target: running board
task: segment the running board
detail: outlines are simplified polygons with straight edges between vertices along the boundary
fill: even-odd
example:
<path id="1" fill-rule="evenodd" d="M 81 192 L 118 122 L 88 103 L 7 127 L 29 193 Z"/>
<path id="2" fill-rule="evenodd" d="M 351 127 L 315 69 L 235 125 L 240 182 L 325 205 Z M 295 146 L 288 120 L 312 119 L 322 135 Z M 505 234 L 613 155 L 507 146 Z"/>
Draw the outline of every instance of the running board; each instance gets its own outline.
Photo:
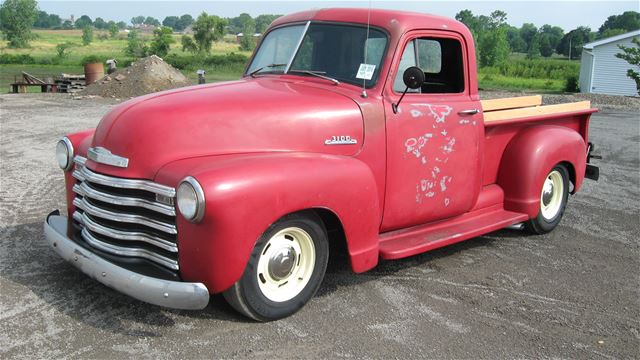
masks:
<path id="1" fill-rule="evenodd" d="M 516 224 L 527 220 L 529 216 L 525 214 L 512 212 L 500 209 L 488 212 L 482 211 L 478 214 L 470 213 L 451 219 L 435 223 L 387 233 L 380 235 L 379 251 L 381 258 L 387 260 L 398 259 L 418 254 L 456 243 Z"/>

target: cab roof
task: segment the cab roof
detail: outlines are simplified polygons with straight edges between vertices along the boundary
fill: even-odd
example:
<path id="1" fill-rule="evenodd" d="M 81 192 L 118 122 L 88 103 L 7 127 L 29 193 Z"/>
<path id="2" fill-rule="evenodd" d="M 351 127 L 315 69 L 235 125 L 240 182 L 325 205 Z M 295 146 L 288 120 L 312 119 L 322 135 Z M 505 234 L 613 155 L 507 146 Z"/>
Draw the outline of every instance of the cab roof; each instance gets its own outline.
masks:
<path id="1" fill-rule="evenodd" d="M 312 21 L 337 22 L 354 23 L 366 25 L 369 17 L 371 25 L 385 29 L 394 37 L 415 29 L 434 29 L 454 31 L 459 33 L 466 37 L 472 36 L 465 25 L 451 18 L 428 14 L 403 11 L 360 8 L 328 8 L 326 9 L 318 9 L 299 12 L 284 16 L 277 19 L 271 24 L 272 27 L 290 23 Z"/>

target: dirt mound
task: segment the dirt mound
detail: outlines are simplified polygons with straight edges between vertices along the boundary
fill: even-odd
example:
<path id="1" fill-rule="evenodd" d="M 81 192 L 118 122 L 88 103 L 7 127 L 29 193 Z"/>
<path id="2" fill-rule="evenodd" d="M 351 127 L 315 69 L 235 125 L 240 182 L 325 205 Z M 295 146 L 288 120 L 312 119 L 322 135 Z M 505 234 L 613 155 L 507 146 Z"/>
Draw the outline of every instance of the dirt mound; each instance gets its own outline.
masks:
<path id="1" fill-rule="evenodd" d="M 88 86 L 78 94 L 83 95 L 95 95 L 103 97 L 124 98 L 134 97 L 169 89 L 191 85 L 190 81 L 179 71 L 166 63 L 159 57 L 153 55 L 134 62 L 128 67 L 117 71 L 103 78 Z"/>

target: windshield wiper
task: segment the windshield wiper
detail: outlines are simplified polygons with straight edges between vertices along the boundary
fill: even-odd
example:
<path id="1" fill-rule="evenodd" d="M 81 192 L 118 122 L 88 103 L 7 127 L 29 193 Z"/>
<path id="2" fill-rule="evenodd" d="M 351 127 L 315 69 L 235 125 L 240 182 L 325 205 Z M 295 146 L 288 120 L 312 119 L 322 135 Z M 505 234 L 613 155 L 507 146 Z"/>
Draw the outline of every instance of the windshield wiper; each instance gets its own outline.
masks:
<path id="1" fill-rule="evenodd" d="M 273 63 L 259 68 L 249 73 L 249 76 L 254 77 L 255 77 L 256 74 L 265 69 L 275 67 L 281 66 L 285 66 L 288 64 L 277 63 Z"/>
<path id="2" fill-rule="evenodd" d="M 338 80 L 328 76 L 322 75 L 327 73 L 323 71 L 303 70 L 297 70 L 295 69 L 291 70 L 291 69 L 287 72 L 292 73 L 301 73 L 310 75 L 318 77 L 332 82 L 336 85 L 339 85 L 340 83 Z"/>

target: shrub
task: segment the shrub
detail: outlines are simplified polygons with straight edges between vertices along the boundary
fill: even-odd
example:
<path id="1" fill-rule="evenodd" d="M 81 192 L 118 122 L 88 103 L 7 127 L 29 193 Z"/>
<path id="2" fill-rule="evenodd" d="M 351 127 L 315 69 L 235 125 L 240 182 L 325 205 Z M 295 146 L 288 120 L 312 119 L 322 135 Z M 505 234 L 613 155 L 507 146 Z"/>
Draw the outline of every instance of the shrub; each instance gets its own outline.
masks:
<path id="1" fill-rule="evenodd" d="M 34 58 L 27 54 L 14 54 L 16 55 L 8 54 L 0 54 L 0 64 L 35 64 L 36 62 Z"/>
<path id="2" fill-rule="evenodd" d="M 89 45 L 93 40 L 94 35 L 93 34 L 93 28 L 89 26 L 87 26 L 83 28 L 82 33 L 82 41 L 85 46 Z"/>
<path id="3" fill-rule="evenodd" d="M 566 78 L 565 82 L 564 91 L 567 92 L 571 92 L 575 93 L 580 91 L 579 86 L 579 80 L 577 76 L 570 76 Z"/>
<path id="4" fill-rule="evenodd" d="M 91 55 L 84 57 L 81 61 L 81 65 L 85 65 L 93 63 L 104 63 L 105 61 L 105 59 L 95 55 Z"/>

